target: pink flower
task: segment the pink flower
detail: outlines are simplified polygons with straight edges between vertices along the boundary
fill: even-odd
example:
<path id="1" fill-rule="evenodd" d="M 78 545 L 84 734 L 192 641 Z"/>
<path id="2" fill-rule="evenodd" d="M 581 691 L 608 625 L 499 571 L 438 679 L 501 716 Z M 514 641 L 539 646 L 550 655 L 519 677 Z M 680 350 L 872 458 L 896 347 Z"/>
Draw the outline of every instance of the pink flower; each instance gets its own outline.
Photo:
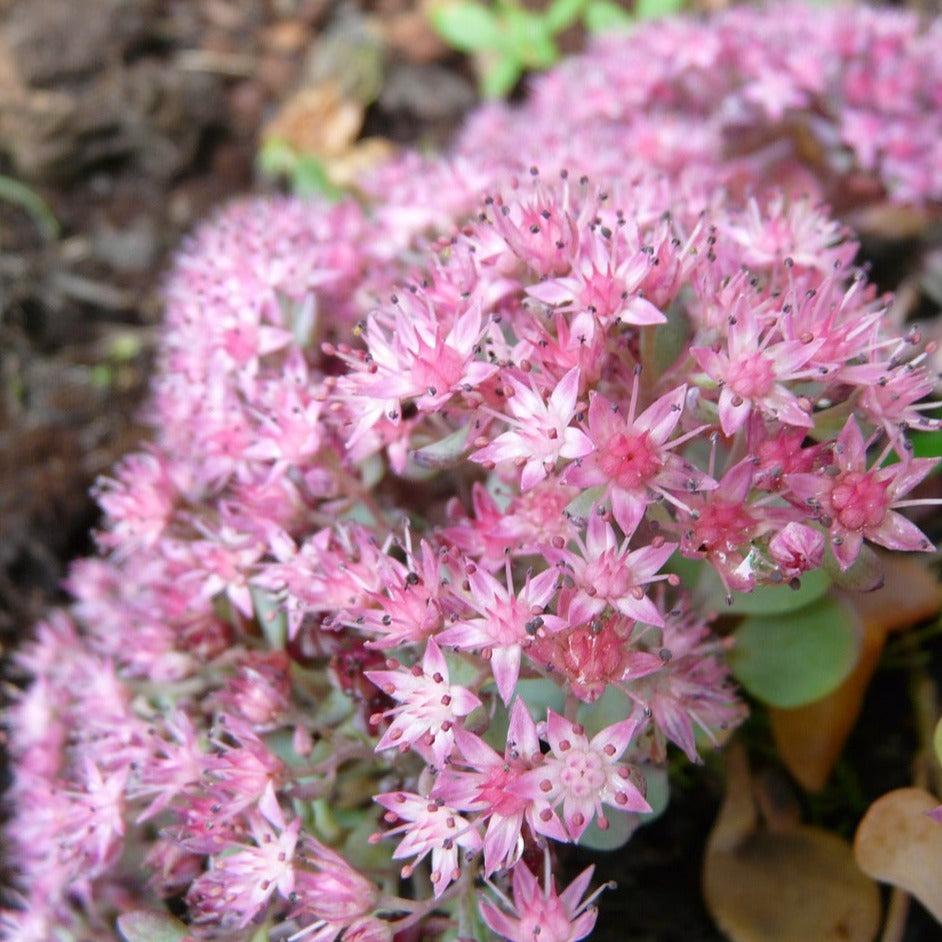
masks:
<path id="1" fill-rule="evenodd" d="M 583 727 L 566 719 L 552 710 L 547 710 L 545 738 L 551 748 L 542 765 L 524 774 L 515 788 L 521 795 L 534 798 L 543 797 L 554 807 L 562 803 L 563 819 L 570 838 L 576 843 L 597 814 L 599 827 L 605 829 L 608 825 L 601 805 L 607 804 L 622 811 L 646 812 L 651 810 L 636 782 L 644 780 L 634 776 L 630 768 L 617 762 L 628 746 L 638 726 L 637 719 L 629 718 L 605 728 L 588 741 Z"/>
<path id="2" fill-rule="evenodd" d="M 605 691 L 608 685 L 644 676 L 663 668 L 663 660 L 657 655 L 638 648 L 633 642 L 633 635 L 642 629 L 634 621 L 619 613 L 608 613 L 593 618 L 588 622 L 574 625 L 552 635 L 537 632 L 534 642 L 528 650 L 529 659 L 568 684 L 573 694 L 584 702 L 594 703 Z M 561 601 L 561 611 L 568 612 L 564 595 Z"/>
<path id="3" fill-rule="evenodd" d="M 675 501 L 674 492 L 687 493 L 716 486 L 711 478 L 670 451 L 688 439 L 689 434 L 669 441 L 681 417 L 686 390 L 683 385 L 662 396 L 636 417 L 638 381 L 636 376 L 627 416 L 623 417 L 617 405 L 598 393 L 589 393 L 588 434 L 595 450 L 591 454 L 567 468 L 563 479 L 565 483 L 586 487 L 604 485 L 612 503 L 612 511 L 617 523 L 626 534 L 634 531 L 653 494 Z"/>
<path id="4" fill-rule="evenodd" d="M 786 581 L 798 578 L 804 573 L 820 568 L 824 554 L 824 538 L 820 531 L 810 526 L 792 521 L 772 537 L 768 546 L 769 554 L 778 566 L 783 577 Z"/>
<path id="5" fill-rule="evenodd" d="M 745 458 L 726 471 L 716 489 L 690 499 L 688 510 L 678 514 L 677 525 L 681 532 L 681 553 L 688 558 L 706 558 L 711 562 L 727 589 L 750 591 L 755 586 L 756 575 L 748 558 L 753 540 L 772 530 L 776 522 L 784 524 L 793 515 L 788 511 L 757 506 L 749 501 L 755 468 L 752 458 Z"/>
<path id="6" fill-rule="evenodd" d="M 291 898 L 295 905 L 290 915 L 299 921 L 312 920 L 292 938 L 329 942 L 346 928 L 369 916 L 377 905 L 380 895 L 377 887 L 357 871 L 339 854 L 310 835 L 305 835 L 301 838 L 299 859 L 295 867 L 293 892 Z"/>
<path id="7" fill-rule="evenodd" d="M 482 702 L 465 687 L 450 685 L 447 664 L 435 639 L 428 640 L 421 668 L 417 664 L 408 670 L 392 660 L 394 668 L 386 671 L 367 671 L 366 676 L 388 696 L 402 704 L 386 711 L 380 716 L 394 719 L 376 746 L 377 752 L 394 747 L 406 752 L 410 746 L 438 768 L 442 768 L 452 751 L 454 740 L 454 727 L 459 718 L 467 715 Z M 379 723 L 379 715 L 372 722 Z"/>
<path id="8" fill-rule="evenodd" d="M 570 276 L 544 281 L 527 289 L 529 295 L 549 305 L 559 306 L 564 311 L 588 311 L 605 328 L 616 322 L 627 325 L 642 326 L 666 323 L 665 315 L 641 295 L 638 289 L 652 266 L 651 258 L 642 248 L 630 246 L 621 228 L 613 231 L 594 226 L 582 239 L 581 253 Z"/>
<path id="9" fill-rule="evenodd" d="M 434 309 L 429 300 L 406 292 L 402 297 L 394 296 L 394 311 L 390 314 L 380 311 L 371 315 L 365 331 L 367 355 L 362 367 L 350 375 L 350 394 L 384 401 L 388 412 L 390 399 L 397 408 L 400 400 L 413 399 L 419 411 L 431 412 L 439 410 L 455 392 L 475 388 L 498 371 L 498 365 L 477 359 L 484 329 L 481 302 L 472 302 L 465 310 L 447 313 Z"/>
<path id="10" fill-rule="evenodd" d="M 704 617 L 690 610 L 688 601 L 684 598 L 676 608 L 667 613 L 663 629 L 649 629 L 634 641 L 638 649 L 646 649 L 661 661 L 661 670 L 623 677 L 620 686 L 640 710 L 650 711 L 654 732 L 650 758 L 657 762 L 665 761 L 667 740 L 681 748 L 691 762 L 699 762 L 695 730 L 699 730 L 710 741 L 716 743 L 722 731 L 735 728 L 745 716 L 745 707 L 739 700 L 725 661 L 726 643 L 712 635 Z"/>
<path id="11" fill-rule="evenodd" d="M 499 755 L 479 737 L 461 728 L 455 730 L 457 753 L 437 778 L 431 795 L 462 811 L 479 813 L 478 821 L 487 821 L 483 843 L 485 875 L 513 866 L 522 854 L 524 845 L 522 830 L 525 822 L 533 832 L 562 842 L 569 838 L 544 796 L 529 797 L 518 793 L 514 786 L 527 771 L 543 762 L 535 724 L 524 702 L 518 698 L 512 706 L 504 756 Z"/>
<path id="12" fill-rule="evenodd" d="M 514 593 L 508 559 L 506 584 L 502 586 L 494 576 L 475 566 L 469 566 L 467 581 L 469 587 L 467 602 L 479 616 L 457 620 L 437 636 L 439 644 L 465 650 L 480 650 L 489 661 L 495 682 L 505 704 L 509 703 L 519 676 L 523 648 L 530 644 L 533 632 L 541 626 L 552 632 L 565 626 L 564 620 L 545 611 L 555 593 L 558 575 L 552 568 L 532 577 L 528 575 L 523 590 L 518 594 Z"/>
<path id="13" fill-rule="evenodd" d="M 451 882 L 461 876 L 457 850 L 464 848 L 473 853 L 481 850 L 482 840 L 476 829 L 456 810 L 439 801 L 413 793 L 398 791 L 378 795 L 373 799 L 388 810 L 383 820 L 394 825 L 390 830 L 373 835 L 372 839 L 377 841 L 386 835 L 402 835 L 402 839 L 392 855 L 397 860 L 414 856 L 415 860 L 402 869 L 402 877 L 409 877 L 419 862 L 431 853 L 431 878 L 436 898 L 441 895 Z"/>
<path id="14" fill-rule="evenodd" d="M 664 624 L 656 606 L 644 592 L 644 585 L 669 578 L 657 573 L 677 548 L 677 543 L 666 543 L 663 537 L 657 537 L 648 545 L 632 550 L 628 547 L 634 531 L 626 533 L 620 542 L 611 524 L 603 515 L 593 510 L 589 516 L 585 539 L 575 538 L 579 552 L 563 549 L 548 554 L 573 581 L 574 589 L 568 600 L 567 617 L 571 624 L 585 622 L 609 606 L 632 619 L 654 625 Z"/>
<path id="15" fill-rule="evenodd" d="M 596 922 L 597 910 L 591 905 L 597 896 L 598 891 L 587 900 L 583 900 L 594 870 L 593 865 L 586 869 L 558 896 L 548 866 L 542 888 L 525 863 L 519 862 L 513 870 L 513 903 L 500 895 L 507 912 L 502 911 L 485 896 L 479 904 L 482 917 L 490 929 L 509 942 L 577 942 L 590 934 Z"/>
<path id="16" fill-rule="evenodd" d="M 470 456 L 471 460 L 491 467 L 503 462 L 512 461 L 522 469 L 520 488 L 525 491 L 542 481 L 555 467 L 560 458 L 577 458 L 589 453 L 594 446 L 582 430 L 569 425 L 575 413 L 580 383 L 580 369 L 574 366 L 555 386 L 548 401 L 533 387 L 510 375 L 505 381 L 513 395 L 508 394 L 507 407 L 510 415 L 495 413 L 498 418 L 514 426 L 513 430 L 505 432 Z"/>
<path id="17" fill-rule="evenodd" d="M 832 549 L 842 569 L 847 569 L 856 559 L 865 538 L 893 550 L 929 551 L 933 546 L 921 529 L 891 508 L 907 505 L 898 499 L 910 491 L 931 472 L 937 463 L 935 459 L 910 458 L 894 465 L 884 465 L 878 460 L 872 468 L 867 468 L 866 443 L 855 419 L 852 415 L 847 421 L 834 446 L 834 474 L 795 474 L 788 476 L 787 483 L 794 495 L 808 505 L 828 532 Z"/>
<path id="18" fill-rule="evenodd" d="M 764 321 L 756 311 L 754 298 L 744 297 L 729 319 L 725 347 L 692 347 L 690 351 L 701 368 L 720 388 L 718 407 L 719 418 L 724 435 L 731 436 L 744 425 L 753 409 L 761 409 L 763 413 L 791 426 L 811 428 L 815 425 L 807 407 L 784 383 L 817 376 L 817 370 L 807 365 L 824 342 L 822 337 L 804 340 L 779 340 L 776 325 Z"/>
<path id="19" fill-rule="evenodd" d="M 275 802 L 265 807 L 265 813 L 249 813 L 249 829 L 253 843 L 249 845 L 233 845 L 213 858 L 211 869 L 194 882 L 186 896 L 197 922 L 208 921 L 227 928 L 245 928 L 267 904 L 276 891 L 286 900 L 295 886 L 294 857 L 301 821 L 296 819 L 286 826 L 283 815 Z"/>

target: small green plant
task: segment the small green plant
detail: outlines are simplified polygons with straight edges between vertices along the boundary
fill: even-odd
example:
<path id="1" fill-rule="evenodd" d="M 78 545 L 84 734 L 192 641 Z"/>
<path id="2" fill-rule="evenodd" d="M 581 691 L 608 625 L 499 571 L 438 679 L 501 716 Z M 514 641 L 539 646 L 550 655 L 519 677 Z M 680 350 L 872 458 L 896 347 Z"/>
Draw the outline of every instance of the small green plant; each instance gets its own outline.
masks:
<path id="1" fill-rule="evenodd" d="M 287 142 L 278 137 L 271 137 L 263 143 L 257 155 L 258 167 L 262 174 L 273 179 L 286 178 L 293 194 L 304 197 L 319 196 L 332 200 L 339 199 L 344 191 L 332 182 L 322 159 L 316 155 L 299 152 Z"/>
<path id="2" fill-rule="evenodd" d="M 479 0 L 442 0 L 432 9 L 431 25 L 450 46 L 475 57 L 482 96 L 492 98 L 506 97 L 526 71 L 548 68 L 559 60 L 560 52 L 556 39 L 560 34 L 580 21 L 589 32 L 599 32 L 628 28 L 636 22 L 673 13 L 682 8 L 684 0 L 639 0 L 630 11 L 623 5 L 612 0 L 550 0 L 543 9 L 535 11 L 525 8 L 516 0 L 496 0 L 492 3 L 484 3 Z"/>

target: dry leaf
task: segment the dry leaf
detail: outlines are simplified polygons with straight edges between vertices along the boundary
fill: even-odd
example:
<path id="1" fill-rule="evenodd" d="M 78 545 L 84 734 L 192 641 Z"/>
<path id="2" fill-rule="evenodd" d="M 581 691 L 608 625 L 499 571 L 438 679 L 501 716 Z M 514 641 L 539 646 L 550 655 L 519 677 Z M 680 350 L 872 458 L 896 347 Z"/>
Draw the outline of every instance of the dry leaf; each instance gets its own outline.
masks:
<path id="1" fill-rule="evenodd" d="M 916 899 L 942 924 L 942 826 L 925 815 L 939 805 L 938 799 L 921 788 L 902 788 L 886 794 L 873 803 L 858 827 L 854 847 L 857 863 L 863 871 L 876 879 L 904 889 Z"/>
<path id="2" fill-rule="evenodd" d="M 837 836 L 818 828 L 795 823 L 788 811 L 773 822 L 774 829 L 760 825 L 745 753 L 740 744 L 733 743 L 727 754 L 729 776 L 726 797 L 708 841 L 703 872 L 704 898 L 717 926 L 734 942 L 872 942 L 880 925 L 880 896 L 876 885 L 855 866 L 851 846 Z M 782 806 L 775 796 L 763 796 L 762 808 Z"/>
<path id="3" fill-rule="evenodd" d="M 778 750 L 792 777 L 810 792 L 823 788 L 857 720 L 867 688 L 880 657 L 888 633 L 909 627 L 934 614 L 939 609 L 939 587 L 936 579 L 923 564 L 912 558 L 880 554 L 885 580 L 881 588 L 867 593 L 847 593 L 847 598 L 855 608 L 865 628 L 860 656 L 856 667 L 837 689 L 822 699 L 798 708 L 790 709 L 769 708 L 771 727 Z"/>
<path id="4" fill-rule="evenodd" d="M 318 85 L 302 88 L 286 101 L 262 132 L 263 140 L 278 139 L 285 142 L 295 152 L 328 159 L 347 153 L 362 128 L 364 109 L 360 103 L 344 96 L 337 81 L 327 81 Z"/>

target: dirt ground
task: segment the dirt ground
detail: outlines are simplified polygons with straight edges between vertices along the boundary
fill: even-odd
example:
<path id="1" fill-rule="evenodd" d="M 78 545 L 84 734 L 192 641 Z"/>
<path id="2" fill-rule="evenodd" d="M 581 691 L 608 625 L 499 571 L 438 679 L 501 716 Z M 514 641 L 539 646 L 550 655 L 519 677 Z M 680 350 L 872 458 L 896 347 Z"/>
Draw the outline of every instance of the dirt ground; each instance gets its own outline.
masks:
<path id="1" fill-rule="evenodd" d="M 88 489 L 144 433 L 137 423 L 161 311 L 160 286 L 172 253 L 185 233 L 216 205 L 239 194 L 276 186 L 260 178 L 255 162 L 261 131 L 307 83 L 356 53 L 378 84 L 378 95 L 366 111 L 363 133 L 400 143 L 443 142 L 475 100 L 474 81 L 466 62 L 443 47 L 427 26 L 419 4 L 408 0 L 142 0 L 0 0 L 0 654 L 55 600 L 69 559 L 88 550 L 97 512 Z M 600 926 L 594 938 L 657 942 L 709 942 L 720 939 L 699 899 L 699 872 L 702 843 L 719 801 L 719 775 L 709 768 L 676 793 L 673 811 L 600 867 L 597 877 L 617 879 L 622 889 L 605 900 L 612 928 Z M 893 780 L 902 755 L 902 777 L 913 746 L 911 731 L 885 716 L 881 704 L 900 697 L 900 678 L 890 672 L 877 684 L 864 719 L 895 745 L 895 756 L 875 757 L 862 737 L 857 773 L 880 770 L 863 780 L 867 795 L 906 782 Z M 914 251 L 924 251 L 931 239 L 920 233 L 914 242 L 873 243 L 877 274 L 891 287 L 912 273 Z M 911 921 L 908 942 L 937 938 L 938 928 L 917 912 Z M 24 202 L 23 190 L 4 190 L 3 180 L 18 181 L 50 211 Z"/>

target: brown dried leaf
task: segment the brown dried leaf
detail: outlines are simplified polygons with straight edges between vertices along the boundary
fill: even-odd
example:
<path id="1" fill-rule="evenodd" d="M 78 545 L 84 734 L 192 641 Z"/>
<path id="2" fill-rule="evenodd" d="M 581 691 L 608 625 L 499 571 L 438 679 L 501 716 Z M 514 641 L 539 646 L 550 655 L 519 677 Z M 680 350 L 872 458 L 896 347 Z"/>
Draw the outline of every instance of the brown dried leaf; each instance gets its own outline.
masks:
<path id="1" fill-rule="evenodd" d="M 302 88 L 287 100 L 262 132 L 263 140 L 278 139 L 285 142 L 297 153 L 329 158 L 344 154 L 349 150 L 361 129 L 364 116 L 363 106 L 358 102 L 344 96 L 337 81 L 328 81 L 317 85 Z"/>
<path id="2" fill-rule="evenodd" d="M 823 788 L 857 720 L 867 688 L 880 657 L 888 633 L 909 627 L 933 615 L 939 609 L 939 587 L 936 579 L 922 563 L 912 558 L 880 554 L 885 579 L 881 588 L 865 593 L 847 593 L 846 597 L 855 608 L 864 626 L 864 633 L 859 660 L 855 668 L 836 690 L 820 700 L 794 709 L 770 708 L 771 727 L 778 751 L 792 776 L 809 792 Z"/>
<path id="3" fill-rule="evenodd" d="M 929 792 L 919 788 L 902 788 L 886 794 L 872 804 L 857 830 L 854 846 L 856 860 L 862 870 L 876 879 L 904 889 L 911 894 L 942 924 L 942 826 L 926 816 L 927 812 L 938 806 L 939 801 Z"/>
<path id="4" fill-rule="evenodd" d="M 744 751 L 736 742 L 727 752 L 729 776 L 727 795 L 707 844 L 703 875 L 704 898 L 717 926 L 734 942 L 872 942 L 880 924 L 880 904 L 877 886 L 856 868 L 851 847 L 838 836 L 814 827 L 790 823 L 787 814 L 774 822 L 775 830 L 759 826 L 752 784 Z M 760 804 L 773 807 L 780 802 L 767 795 Z"/>

